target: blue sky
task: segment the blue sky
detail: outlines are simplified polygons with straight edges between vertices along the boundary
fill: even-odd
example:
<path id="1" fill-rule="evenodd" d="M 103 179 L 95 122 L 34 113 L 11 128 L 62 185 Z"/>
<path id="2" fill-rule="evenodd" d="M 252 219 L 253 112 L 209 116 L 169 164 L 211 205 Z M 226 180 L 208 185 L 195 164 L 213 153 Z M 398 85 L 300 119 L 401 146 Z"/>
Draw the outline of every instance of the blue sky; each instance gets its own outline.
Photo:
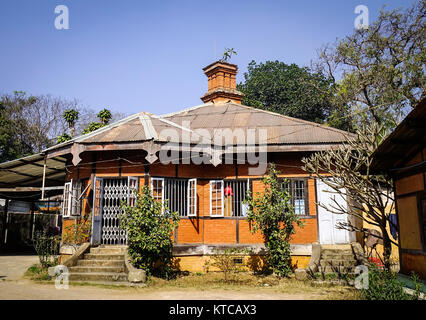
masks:
<path id="1" fill-rule="evenodd" d="M 406 7 L 416 1 L 398 0 L 322 0 L 274 1 L 270 0 L 196 1 L 76 0 L 0 0 L 0 94 L 21 90 L 31 94 L 50 94 L 70 99 L 76 98 L 85 106 L 98 110 L 107 107 L 114 111 L 129 114 L 144 111 L 160 114 L 175 111 L 202 103 L 200 99 L 207 89 L 207 80 L 201 69 L 215 60 L 215 42 L 216 46 L 216 59 L 220 58 L 225 47 L 232 47 L 239 53 L 230 61 L 239 65 L 240 71 L 237 81 L 241 81 L 249 61 L 278 60 L 303 66 L 315 58 L 317 48 L 353 32 L 356 6 L 362 4 L 368 6 L 370 23 L 376 18 L 381 7 L 386 4 L 388 9 Z M 70 30 L 56 30 L 54 24 L 56 16 L 54 10 L 57 5 L 65 5 L 69 8 Z"/>

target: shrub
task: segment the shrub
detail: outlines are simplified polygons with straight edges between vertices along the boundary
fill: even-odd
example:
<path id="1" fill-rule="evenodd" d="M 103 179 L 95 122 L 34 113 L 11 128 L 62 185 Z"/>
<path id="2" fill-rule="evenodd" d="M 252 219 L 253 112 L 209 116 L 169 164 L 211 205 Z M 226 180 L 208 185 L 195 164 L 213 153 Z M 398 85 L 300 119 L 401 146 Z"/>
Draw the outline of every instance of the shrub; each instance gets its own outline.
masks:
<path id="1" fill-rule="evenodd" d="M 37 231 L 34 236 L 34 246 L 37 253 L 39 257 L 40 262 L 43 268 L 46 268 L 57 265 L 59 258 L 59 254 L 60 236 L 51 236 L 46 232 L 41 231 Z"/>
<path id="2" fill-rule="evenodd" d="M 77 222 L 77 220 L 75 220 L 74 224 L 68 226 L 64 228 L 64 234 L 63 232 L 62 242 L 66 244 L 71 245 L 75 247 L 80 245 L 88 240 L 90 236 L 91 230 L 91 218 L 90 220 L 91 214 L 88 219 L 82 219 Z"/>
<path id="3" fill-rule="evenodd" d="M 279 183 L 278 178 L 279 171 L 275 170 L 275 165 L 271 164 L 268 176 L 264 177 L 262 180 L 265 186 L 265 193 L 257 193 L 255 198 L 249 192 L 246 202 L 248 205 L 248 221 L 253 224 L 252 233 L 260 230 L 264 237 L 266 246 L 268 250 L 266 257 L 267 263 L 272 270 L 279 276 L 288 276 L 292 271 L 290 241 L 292 236 L 296 231 L 296 225 L 302 227 L 304 222 L 296 215 L 290 201 L 290 195 L 284 186 L 286 182 L 283 184 Z"/>
<path id="4" fill-rule="evenodd" d="M 137 268 L 145 270 L 151 276 L 155 269 L 159 269 L 159 275 L 167 277 L 171 275 L 173 241 L 172 240 L 173 231 L 178 226 L 179 218 L 178 213 L 169 211 L 166 203 L 163 204 L 155 200 L 147 186 L 142 186 L 142 193 L 135 191 L 136 199 L 135 207 L 130 206 L 126 203 L 123 203 L 124 212 L 121 218 L 121 227 L 127 231 L 128 241 L 128 251 L 133 265 Z M 156 264 L 159 264 L 158 268 L 156 268 Z"/>
<path id="5" fill-rule="evenodd" d="M 242 255 L 248 253 L 248 250 L 243 250 L 236 248 L 227 248 L 222 251 L 215 249 L 214 252 L 205 263 L 205 267 L 215 267 L 219 269 L 223 273 L 225 283 L 229 280 L 230 276 L 242 270 L 245 266 L 243 262 L 244 261 Z M 243 259 L 241 263 L 236 261 Z"/>
<path id="6" fill-rule="evenodd" d="M 376 264 L 373 263 L 369 265 L 369 269 L 368 288 L 361 290 L 361 297 L 367 300 L 417 300 L 420 294 L 417 277 L 414 274 L 412 278 L 415 284 L 416 289 L 414 295 L 411 295 L 405 292 L 403 284 L 397 278 L 395 273 L 386 269 L 384 270 L 379 269 Z"/>

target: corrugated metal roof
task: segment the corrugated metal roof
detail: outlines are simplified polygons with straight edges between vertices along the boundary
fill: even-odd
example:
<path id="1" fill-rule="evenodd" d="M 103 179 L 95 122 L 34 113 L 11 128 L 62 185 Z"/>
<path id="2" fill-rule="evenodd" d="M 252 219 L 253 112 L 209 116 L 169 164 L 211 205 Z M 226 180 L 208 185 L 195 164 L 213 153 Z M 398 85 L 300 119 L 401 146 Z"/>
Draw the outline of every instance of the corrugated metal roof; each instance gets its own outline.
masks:
<path id="1" fill-rule="evenodd" d="M 191 131 L 190 142 L 194 144 L 200 143 L 201 139 L 212 142 L 217 138 L 217 129 L 241 130 L 245 133 L 249 130 L 254 130 L 256 139 L 254 143 L 259 144 L 259 130 L 267 130 L 267 144 L 275 145 L 318 144 L 332 144 L 341 143 L 350 133 L 315 123 L 310 122 L 259 109 L 232 103 L 207 103 L 174 113 L 158 116 L 143 112 L 131 116 L 86 135 L 75 138 L 67 142 L 53 147 L 44 151 L 48 151 L 65 146 L 70 145 L 74 142 L 81 144 L 114 143 L 137 142 L 150 140 L 161 143 L 172 141 L 178 143 L 182 141 L 183 131 Z M 177 135 L 168 135 L 171 128 Z M 220 142 L 216 140 L 215 143 L 225 145 L 226 141 Z"/>
<path id="2" fill-rule="evenodd" d="M 30 156 L 6 162 L 0 164 L 0 187 L 13 187 L 22 186 L 41 187 L 42 183 L 44 160 L 44 154 L 40 153 Z M 46 186 L 52 186 L 63 185 L 65 181 L 65 177 L 66 173 L 65 168 L 67 160 L 61 157 L 46 159 Z"/>

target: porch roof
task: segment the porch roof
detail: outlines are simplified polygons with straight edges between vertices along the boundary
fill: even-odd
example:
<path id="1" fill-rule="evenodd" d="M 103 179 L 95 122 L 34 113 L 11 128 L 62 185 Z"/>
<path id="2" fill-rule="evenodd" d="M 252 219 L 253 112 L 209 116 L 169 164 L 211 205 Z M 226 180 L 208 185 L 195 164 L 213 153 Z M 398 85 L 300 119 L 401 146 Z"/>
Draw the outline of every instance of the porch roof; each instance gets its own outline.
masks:
<path id="1" fill-rule="evenodd" d="M 28 195 L 36 195 L 41 193 L 43 176 L 45 155 L 43 153 L 39 153 L 30 156 L 6 162 L 0 164 L 0 196 L 6 197 L 13 193 L 14 197 L 25 197 Z M 45 190 L 55 190 L 55 194 L 59 189 L 57 187 L 63 186 L 65 181 L 66 172 L 65 168 L 66 164 L 66 159 L 62 157 L 56 157 L 54 158 L 46 159 L 45 184 Z"/>

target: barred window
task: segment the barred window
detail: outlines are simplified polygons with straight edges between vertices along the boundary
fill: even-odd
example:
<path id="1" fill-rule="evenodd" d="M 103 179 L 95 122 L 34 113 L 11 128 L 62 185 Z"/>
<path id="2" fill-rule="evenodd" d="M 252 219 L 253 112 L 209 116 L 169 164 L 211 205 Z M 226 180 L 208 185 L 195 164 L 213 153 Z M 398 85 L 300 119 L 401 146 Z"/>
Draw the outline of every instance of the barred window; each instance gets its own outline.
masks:
<path id="1" fill-rule="evenodd" d="M 192 216 L 192 217 L 197 215 L 197 191 L 196 187 L 197 183 L 197 179 L 166 178 L 151 178 L 151 188 L 153 195 L 155 201 L 160 201 L 163 203 L 167 200 L 167 206 L 170 212 L 178 212 L 179 216 L 184 217 Z"/>
<path id="2" fill-rule="evenodd" d="M 280 182 L 283 188 L 288 191 L 291 198 L 291 203 L 294 209 L 295 214 L 302 215 L 308 215 L 308 200 L 307 183 L 307 179 L 290 179 L 280 179 Z"/>
<path id="3" fill-rule="evenodd" d="M 211 216 L 217 216 L 221 217 L 224 216 L 228 217 L 235 216 L 246 216 L 247 209 L 245 204 L 242 202 L 247 198 L 248 184 L 248 180 L 212 180 L 210 183 L 210 198 Z"/>

